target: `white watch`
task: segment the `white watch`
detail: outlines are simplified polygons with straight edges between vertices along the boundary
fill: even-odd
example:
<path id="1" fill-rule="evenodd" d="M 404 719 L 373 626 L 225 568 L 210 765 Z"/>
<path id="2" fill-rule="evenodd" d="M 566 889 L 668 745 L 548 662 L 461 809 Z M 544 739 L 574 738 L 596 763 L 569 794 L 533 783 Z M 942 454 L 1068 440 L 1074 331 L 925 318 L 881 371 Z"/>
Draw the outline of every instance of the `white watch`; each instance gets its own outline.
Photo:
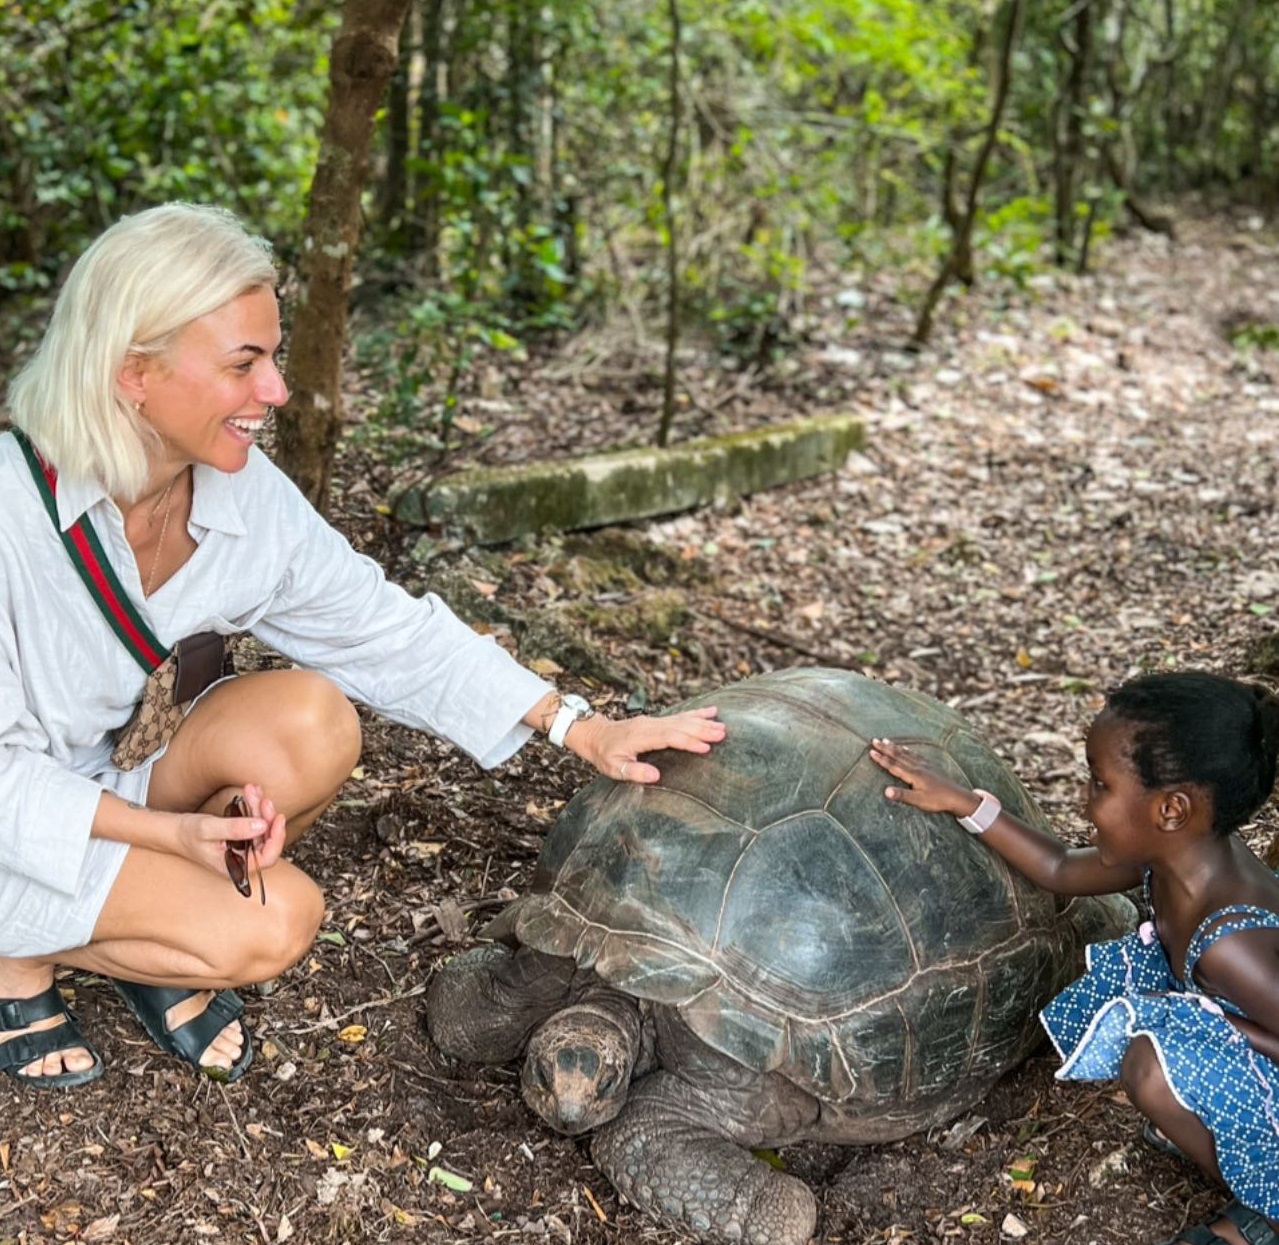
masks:
<path id="1" fill-rule="evenodd" d="M 595 711 L 585 698 L 574 694 L 565 694 L 560 699 L 560 704 L 548 732 L 548 740 L 557 747 L 563 747 L 568 730 L 574 723 L 594 716 Z"/>
<path id="2" fill-rule="evenodd" d="M 956 818 L 960 825 L 971 834 L 980 835 L 990 828 L 1000 813 L 1002 807 L 1000 802 L 993 794 L 981 789 L 974 789 L 973 794 L 980 796 L 980 803 L 971 815 Z"/>

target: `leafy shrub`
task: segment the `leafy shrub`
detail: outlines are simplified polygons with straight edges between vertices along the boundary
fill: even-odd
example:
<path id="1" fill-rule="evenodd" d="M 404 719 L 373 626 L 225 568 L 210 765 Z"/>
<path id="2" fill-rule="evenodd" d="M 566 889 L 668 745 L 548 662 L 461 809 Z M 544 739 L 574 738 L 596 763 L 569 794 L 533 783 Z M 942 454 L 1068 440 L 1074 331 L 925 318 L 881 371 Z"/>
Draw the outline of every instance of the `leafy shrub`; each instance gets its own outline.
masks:
<path id="1" fill-rule="evenodd" d="M 257 231 L 284 241 L 298 234 L 315 161 L 327 89 L 327 53 L 336 15 L 330 6 L 269 0 L 132 0 L 122 5 L 103 0 L 35 0 L 0 7 L 0 132 L 8 135 L 0 147 L 0 288 L 39 288 L 114 219 L 142 207 L 176 199 L 222 204 L 238 211 Z"/>

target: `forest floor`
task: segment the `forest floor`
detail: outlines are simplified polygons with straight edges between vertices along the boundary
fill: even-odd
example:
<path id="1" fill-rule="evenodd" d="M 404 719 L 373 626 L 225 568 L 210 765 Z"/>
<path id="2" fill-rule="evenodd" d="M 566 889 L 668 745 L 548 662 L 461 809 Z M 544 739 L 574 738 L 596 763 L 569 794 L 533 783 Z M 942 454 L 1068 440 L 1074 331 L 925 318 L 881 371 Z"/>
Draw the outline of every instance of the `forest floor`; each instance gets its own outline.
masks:
<path id="1" fill-rule="evenodd" d="M 753 673 L 798 664 L 841 665 L 936 695 L 959 708 L 1012 764 L 1067 839 L 1081 840 L 1082 736 L 1106 689 L 1141 669 L 1191 667 L 1275 673 L 1279 600 L 1279 353 L 1232 345 L 1242 326 L 1279 324 L 1279 237 L 1245 217 L 1184 223 L 1179 241 L 1139 234 L 1107 245 L 1088 279 L 1046 275 L 1020 290 L 990 286 L 947 303 L 933 347 L 918 356 L 901 350 L 925 273 L 853 280 L 813 299 L 805 335 L 769 370 L 710 371 L 689 358 L 679 438 L 838 410 L 862 415 L 868 443 L 836 474 L 661 522 L 486 551 L 459 549 L 435 532 L 426 563 L 410 557 L 421 534 L 399 529 L 378 511 L 395 474 L 371 439 L 350 437 L 340 460 L 335 522 L 412 590 L 443 584 L 469 610 L 510 647 L 534 633 L 518 619 L 560 619 L 565 650 L 541 644 L 536 660 L 615 713 L 642 700 L 656 708 Z M 620 1202 L 580 1142 L 552 1135 L 522 1106 L 515 1069 L 460 1066 L 435 1052 L 423 1029 L 423 993 L 432 969 L 528 880 L 547 823 L 589 775 L 576 759 L 536 743 L 491 775 L 440 743 L 369 718 L 363 763 L 296 856 L 324 884 L 330 907 L 315 949 L 268 994 L 245 991 L 258 1057 L 244 1081 L 224 1088 L 157 1054 L 102 982 L 69 974 L 62 978 L 109 1068 L 94 1086 L 50 1096 L 0 1086 L 0 1242 L 522 1242 L 672 1245 L 683 1238 Z M 780 1157 L 819 1197 L 819 1245 L 938 1241 L 1083 1245 L 1161 1241 L 1224 1200 L 1194 1170 L 1139 1141 L 1139 1118 L 1114 1085 L 1058 1084 L 1046 1049 L 1008 1077 L 958 1124 L 877 1147 L 792 1146 Z M 507 462 L 649 440 L 660 411 L 660 355 L 596 335 L 491 374 L 463 403 L 464 428 L 494 427 L 462 457 Z M 1279 819 L 1271 808 L 1246 833 L 1265 852 Z"/>

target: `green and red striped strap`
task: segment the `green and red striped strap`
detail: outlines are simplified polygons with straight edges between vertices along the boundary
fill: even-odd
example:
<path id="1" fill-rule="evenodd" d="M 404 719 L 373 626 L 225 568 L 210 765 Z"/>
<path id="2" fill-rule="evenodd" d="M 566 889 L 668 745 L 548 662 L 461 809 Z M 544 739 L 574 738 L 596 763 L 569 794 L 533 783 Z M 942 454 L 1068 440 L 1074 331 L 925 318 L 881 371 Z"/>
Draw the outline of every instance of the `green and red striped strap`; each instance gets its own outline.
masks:
<path id="1" fill-rule="evenodd" d="M 167 658 L 170 651 L 156 637 L 141 616 L 110 565 L 94 528 L 86 515 L 65 531 L 60 527 L 56 502 L 57 474 L 53 467 L 41 458 L 22 431 L 14 428 L 14 433 L 25 457 L 45 507 L 77 571 L 109 625 L 144 672 L 149 674 Z"/>

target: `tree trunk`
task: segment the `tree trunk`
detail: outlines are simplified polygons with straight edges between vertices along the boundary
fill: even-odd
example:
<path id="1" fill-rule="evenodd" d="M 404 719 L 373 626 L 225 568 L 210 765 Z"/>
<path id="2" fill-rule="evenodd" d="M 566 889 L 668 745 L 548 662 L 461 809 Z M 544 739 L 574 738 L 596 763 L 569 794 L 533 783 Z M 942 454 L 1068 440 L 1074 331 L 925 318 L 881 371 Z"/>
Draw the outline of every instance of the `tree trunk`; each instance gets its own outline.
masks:
<path id="1" fill-rule="evenodd" d="M 407 193 L 407 164 L 409 153 L 410 115 L 410 71 L 413 51 L 406 27 L 401 29 L 399 60 L 396 72 L 391 82 L 387 110 L 387 142 L 386 165 L 379 196 L 379 220 L 382 235 L 390 245 L 403 251 L 405 239 L 405 216 Z"/>
<path id="2" fill-rule="evenodd" d="M 440 236 L 442 227 L 438 174 L 427 170 L 438 170 L 443 157 L 440 134 L 441 98 L 441 79 L 445 70 L 445 0 L 425 0 L 421 13 L 423 72 L 417 103 L 418 124 L 416 153 L 418 166 L 411 180 L 410 200 L 412 205 L 405 249 L 418 255 L 422 274 L 428 281 L 436 280 L 440 270 Z"/>
<path id="3" fill-rule="evenodd" d="M 957 211 L 954 202 L 955 163 L 953 149 L 948 153 L 943 208 L 952 232 L 951 246 L 921 306 L 911 344 L 915 349 L 925 345 L 931 333 L 934 312 L 944 290 L 953 279 L 970 286 L 975 278 L 972 255 L 972 238 L 980 191 L 998 135 L 1011 84 L 1012 55 L 1020 27 L 1025 0 L 1009 0 L 1007 20 L 996 73 L 997 78 L 989 123 L 971 172 L 963 205 Z"/>
<path id="4" fill-rule="evenodd" d="M 1147 59 L 1135 73 L 1130 73 L 1124 59 L 1125 32 L 1131 13 L 1130 0 L 1119 0 L 1108 24 L 1108 44 L 1104 59 L 1104 73 L 1110 113 L 1110 125 L 1100 144 L 1104 168 L 1122 195 L 1124 204 L 1131 216 L 1144 228 L 1175 238 L 1175 228 L 1171 218 L 1153 211 L 1142 202 L 1135 189 L 1137 165 L 1136 145 L 1132 135 L 1132 114 L 1152 71 L 1166 60 L 1175 60 L 1175 48 L 1171 45 L 1156 56 Z"/>
<path id="5" fill-rule="evenodd" d="M 1256 0 L 1239 0 L 1239 7 L 1232 16 L 1224 48 L 1219 49 L 1216 60 L 1217 72 L 1202 113 L 1198 138 L 1198 152 L 1207 153 L 1210 177 L 1220 177 L 1224 172 L 1219 157 L 1222 151 L 1220 139 L 1222 125 L 1238 85 L 1237 76 L 1246 43 L 1252 33 L 1253 21 L 1257 6 Z"/>
<path id="6" fill-rule="evenodd" d="M 351 270 L 360 230 L 360 197 L 367 179 L 375 113 L 397 64 L 398 38 L 410 0 L 347 0 L 331 54 L 329 98 L 316 173 L 310 194 L 303 253 L 300 265 L 301 291 L 293 319 L 289 356 L 291 399 L 279 414 L 276 460 L 318 510 L 326 514 L 334 458 L 342 424 L 341 376 Z"/>
<path id="7" fill-rule="evenodd" d="M 524 0 L 510 0 L 508 6 L 507 57 L 507 154 L 516 175 L 514 183 L 515 209 L 514 229 L 506 228 L 502 234 L 504 265 L 510 276 L 510 296 L 516 304 L 531 309 L 542 303 L 544 281 L 534 261 L 535 232 L 551 220 L 541 216 L 548 203 L 540 178 L 543 165 L 539 119 L 542 98 L 543 14 L 540 6 Z"/>
<path id="8" fill-rule="evenodd" d="M 1074 12 L 1073 40 L 1062 29 L 1059 37 L 1069 58 L 1069 69 L 1061 96 L 1057 102 L 1057 116 L 1054 131 L 1056 193 L 1055 198 L 1055 264 L 1066 267 L 1075 255 L 1077 238 L 1077 222 L 1075 214 L 1075 197 L 1084 154 L 1084 127 L 1088 98 L 1088 85 L 1093 49 L 1093 0 L 1077 0 Z"/>
<path id="9" fill-rule="evenodd" d="M 667 267 L 668 287 L 666 340 L 662 415 L 657 437 L 658 447 L 667 446 L 673 421 L 675 400 L 676 359 L 679 337 L 680 302 L 679 295 L 679 259 L 674 192 L 674 183 L 678 170 L 679 137 L 682 124 L 682 98 L 680 64 L 681 18 L 678 0 L 667 0 L 671 34 L 669 69 L 670 118 L 667 149 L 664 163 L 662 198 L 667 234 Z"/>

